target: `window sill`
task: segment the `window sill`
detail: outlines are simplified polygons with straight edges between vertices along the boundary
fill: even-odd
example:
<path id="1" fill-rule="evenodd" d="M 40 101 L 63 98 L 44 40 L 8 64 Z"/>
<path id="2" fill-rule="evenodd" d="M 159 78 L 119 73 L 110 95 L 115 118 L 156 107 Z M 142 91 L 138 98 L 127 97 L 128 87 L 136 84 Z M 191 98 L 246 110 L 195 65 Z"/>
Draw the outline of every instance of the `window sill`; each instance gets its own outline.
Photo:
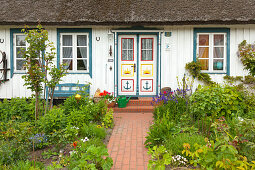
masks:
<path id="1" fill-rule="evenodd" d="M 227 72 L 211 72 L 201 71 L 201 73 L 214 74 L 227 74 Z"/>
<path id="2" fill-rule="evenodd" d="M 91 74 L 88 72 L 68 72 L 65 74 Z"/>

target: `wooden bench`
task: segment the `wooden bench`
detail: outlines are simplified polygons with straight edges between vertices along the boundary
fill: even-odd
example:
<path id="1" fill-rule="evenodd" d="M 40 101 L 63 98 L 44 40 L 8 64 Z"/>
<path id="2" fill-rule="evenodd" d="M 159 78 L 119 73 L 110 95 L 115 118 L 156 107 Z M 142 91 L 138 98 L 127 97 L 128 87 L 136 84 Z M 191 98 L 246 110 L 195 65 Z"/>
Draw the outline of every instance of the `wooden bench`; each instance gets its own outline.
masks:
<path id="1" fill-rule="evenodd" d="M 53 96 L 55 98 L 65 98 L 69 97 L 73 95 L 79 91 L 84 90 L 83 87 L 87 86 L 86 90 L 84 91 L 89 94 L 90 94 L 90 86 L 85 84 L 77 84 L 71 83 L 67 83 L 65 84 L 60 84 L 56 85 L 55 90 Z M 46 89 L 46 96 L 48 96 L 48 86 Z"/>

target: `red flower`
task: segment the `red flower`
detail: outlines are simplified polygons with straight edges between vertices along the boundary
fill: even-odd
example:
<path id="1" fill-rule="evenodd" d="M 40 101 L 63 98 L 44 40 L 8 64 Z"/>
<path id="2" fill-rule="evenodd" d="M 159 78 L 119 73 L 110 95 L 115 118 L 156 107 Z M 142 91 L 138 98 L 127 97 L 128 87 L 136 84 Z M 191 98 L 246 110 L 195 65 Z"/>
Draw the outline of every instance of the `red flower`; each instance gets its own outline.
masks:
<path id="1" fill-rule="evenodd" d="M 77 141 L 73 142 L 74 149 L 75 147 L 76 149 L 77 143 Z"/>

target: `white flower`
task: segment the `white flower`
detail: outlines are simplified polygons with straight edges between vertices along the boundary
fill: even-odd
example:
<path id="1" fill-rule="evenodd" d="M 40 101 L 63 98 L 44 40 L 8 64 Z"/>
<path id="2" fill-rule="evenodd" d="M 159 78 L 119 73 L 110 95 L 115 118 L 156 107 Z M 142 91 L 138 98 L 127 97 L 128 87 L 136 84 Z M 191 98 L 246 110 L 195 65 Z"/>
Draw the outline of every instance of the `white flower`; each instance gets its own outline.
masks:
<path id="1" fill-rule="evenodd" d="M 69 154 L 72 155 L 78 153 L 75 151 L 70 151 Z"/>
<path id="2" fill-rule="evenodd" d="M 83 142 L 89 141 L 88 137 L 83 138 L 85 139 L 81 139 L 82 143 Z"/>
<path id="3" fill-rule="evenodd" d="M 244 119 L 242 117 L 238 117 L 239 121 L 243 121 Z"/>

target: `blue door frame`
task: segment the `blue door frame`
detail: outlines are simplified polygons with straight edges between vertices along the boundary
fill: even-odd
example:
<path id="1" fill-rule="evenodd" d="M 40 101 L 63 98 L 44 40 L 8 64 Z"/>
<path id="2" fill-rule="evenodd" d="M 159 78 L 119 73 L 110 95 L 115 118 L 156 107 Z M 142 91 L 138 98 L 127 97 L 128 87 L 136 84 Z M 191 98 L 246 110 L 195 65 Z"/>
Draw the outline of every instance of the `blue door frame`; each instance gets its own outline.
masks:
<path id="1" fill-rule="evenodd" d="M 157 37 L 157 59 L 156 64 L 157 62 L 156 79 L 156 96 L 158 96 L 158 90 L 159 78 L 158 76 L 162 74 L 161 73 L 159 69 L 159 58 L 161 59 L 161 44 L 159 41 L 159 32 L 117 32 L 116 35 L 115 39 L 117 40 L 116 51 L 116 52 L 114 55 L 114 56 L 116 60 L 116 70 L 114 76 L 114 84 L 117 80 L 117 95 L 115 96 L 119 96 L 118 91 L 119 81 L 118 83 L 119 65 L 119 52 L 118 54 L 119 46 L 119 35 L 133 35 L 137 36 L 137 59 L 139 56 L 139 36 L 142 35 L 156 35 Z M 128 97 L 153 97 L 155 96 L 145 95 L 140 95 L 138 94 L 139 90 L 139 83 L 137 83 L 137 90 L 136 95 L 131 95 Z M 139 60 L 137 60 L 137 70 L 139 70 Z M 137 80 L 139 80 L 139 71 L 137 74 Z M 161 75 L 160 77 L 161 80 Z M 160 70 L 161 68 L 160 66 Z M 160 65 L 161 66 L 161 63 Z M 160 85 L 161 87 L 161 84 Z"/>

